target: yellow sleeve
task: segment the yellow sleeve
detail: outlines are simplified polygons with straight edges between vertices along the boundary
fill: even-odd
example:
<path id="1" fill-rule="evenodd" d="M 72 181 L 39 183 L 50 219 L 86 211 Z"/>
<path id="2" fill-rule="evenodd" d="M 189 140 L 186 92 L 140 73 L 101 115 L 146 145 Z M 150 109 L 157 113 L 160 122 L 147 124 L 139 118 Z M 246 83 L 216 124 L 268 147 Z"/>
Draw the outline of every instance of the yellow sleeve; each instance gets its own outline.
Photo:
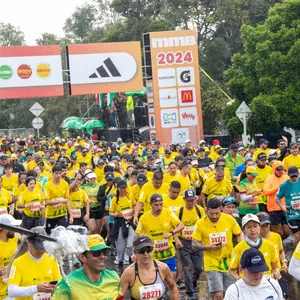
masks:
<path id="1" fill-rule="evenodd" d="M 292 256 L 300 260 L 300 243 L 299 241 L 294 252 Z"/>
<path id="2" fill-rule="evenodd" d="M 116 209 L 116 197 L 113 197 L 111 201 L 111 205 L 110 206 L 109 211 L 114 213 Z"/>
<path id="3" fill-rule="evenodd" d="M 135 231 L 137 234 L 145 234 L 145 231 L 143 223 L 143 220 L 144 214 L 140 219 L 138 223 L 137 227 Z"/>
<path id="4" fill-rule="evenodd" d="M 54 261 L 53 280 L 55 280 L 60 281 L 62 278 L 59 268 L 58 262 L 56 261 Z"/>
<path id="5" fill-rule="evenodd" d="M 199 225 L 199 219 L 196 223 L 194 230 L 192 234 L 192 239 L 194 239 L 198 241 L 202 241 L 203 237 L 202 235 L 201 228 Z"/>
<path id="6" fill-rule="evenodd" d="M 279 259 L 276 249 L 276 247 L 274 243 L 269 243 L 271 244 L 270 246 L 271 262 L 274 263 L 276 262 L 277 263 Z"/>
<path id="7" fill-rule="evenodd" d="M 171 223 L 173 227 L 177 227 L 177 226 L 180 222 L 179 218 L 176 216 L 174 212 L 171 212 Z"/>
<path id="8" fill-rule="evenodd" d="M 232 269 L 238 269 L 238 268 L 240 261 L 241 255 L 240 250 L 237 244 L 236 248 L 235 246 L 232 253 L 232 258 L 230 264 L 229 268 L 230 267 Z"/>
<path id="9" fill-rule="evenodd" d="M 143 203 L 144 204 L 145 204 L 146 196 L 147 198 L 146 188 L 147 187 L 143 186 L 140 193 L 138 200 L 138 201 Z"/>
<path id="10" fill-rule="evenodd" d="M 49 182 L 45 184 L 44 191 L 44 197 L 45 199 L 49 199 L 50 195 L 50 190 L 49 189 L 50 185 L 49 187 Z"/>
<path id="11" fill-rule="evenodd" d="M 232 231 L 234 235 L 239 235 L 241 233 L 241 229 L 240 227 L 234 218 L 232 216 L 233 220 L 232 219 L 233 223 L 233 226 Z"/>
<path id="12" fill-rule="evenodd" d="M 82 189 L 83 196 L 83 200 L 85 204 L 88 200 L 88 197 L 86 192 L 83 190 Z"/>

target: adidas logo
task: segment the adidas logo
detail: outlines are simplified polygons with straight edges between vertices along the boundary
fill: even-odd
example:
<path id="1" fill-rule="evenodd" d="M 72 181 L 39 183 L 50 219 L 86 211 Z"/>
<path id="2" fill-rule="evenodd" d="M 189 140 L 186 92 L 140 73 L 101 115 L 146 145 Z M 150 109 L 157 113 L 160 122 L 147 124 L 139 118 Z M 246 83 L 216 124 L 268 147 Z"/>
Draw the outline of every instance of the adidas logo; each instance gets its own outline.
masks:
<path id="1" fill-rule="evenodd" d="M 110 58 L 106 58 L 108 59 L 104 60 L 104 64 L 100 66 L 97 68 L 96 69 L 97 72 L 95 72 L 88 77 L 93 79 L 101 77 L 102 78 L 117 77 L 121 77 L 121 75 L 119 71 L 114 64 Z"/>

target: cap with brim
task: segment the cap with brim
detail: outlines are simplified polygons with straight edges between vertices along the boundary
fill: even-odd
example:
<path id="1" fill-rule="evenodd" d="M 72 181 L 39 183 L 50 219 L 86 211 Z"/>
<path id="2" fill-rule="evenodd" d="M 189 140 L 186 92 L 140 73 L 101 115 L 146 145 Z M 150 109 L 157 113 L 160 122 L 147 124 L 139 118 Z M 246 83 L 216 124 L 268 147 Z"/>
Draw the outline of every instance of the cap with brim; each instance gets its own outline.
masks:
<path id="1" fill-rule="evenodd" d="M 191 163 L 193 165 L 198 165 L 198 160 L 192 160 Z"/>
<path id="2" fill-rule="evenodd" d="M 255 273 L 264 272 L 269 270 L 269 268 L 266 263 L 263 255 L 260 251 L 255 248 L 252 248 L 248 249 L 242 254 L 240 263 L 242 267 L 243 268 L 247 269 L 250 273 Z"/>
<path id="3" fill-rule="evenodd" d="M 146 235 L 138 235 L 134 238 L 133 245 L 133 250 L 136 251 L 144 248 L 145 247 L 152 247 L 152 242 L 150 238 Z"/>
<path id="4" fill-rule="evenodd" d="M 2 214 L 4 215 L 0 215 L 0 224 L 6 225 L 11 226 L 17 226 L 21 225 L 22 221 L 23 220 L 18 220 L 13 217 L 12 215 L 8 214 Z M 1 229 L 1 225 L 0 226 Z"/>
<path id="5" fill-rule="evenodd" d="M 117 184 L 117 188 L 126 188 L 127 187 L 127 183 L 126 180 L 122 180 L 122 179 L 118 181 Z"/>
<path id="6" fill-rule="evenodd" d="M 107 249 L 111 249 L 105 243 L 105 242 L 102 237 L 98 234 L 93 234 L 95 235 L 89 235 L 88 238 L 88 245 L 89 251 L 97 251 Z"/>
<path id="7" fill-rule="evenodd" d="M 253 221 L 259 224 L 260 224 L 259 218 L 256 215 L 252 214 L 246 214 L 242 219 L 242 228 L 244 228 L 244 227 L 248 222 Z"/>
<path id="8" fill-rule="evenodd" d="M 252 166 L 248 166 L 250 167 L 247 167 L 246 172 L 247 173 L 252 175 L 253 176 L 258 176 L 259 174 L 257 172 L 256 168 Z"/>
<path id="9" fill-rule="evenodd" d="M 288 168 L 288 176 L 299 176 L 299 172 L 297 167 L 296 166 L 292 166 Z"/>
<path id="10" fill-rule="evenodd" d="M 263 153 L 259 153 L 257 156 L 257 160 L 266 159 L 267 159 L 267 155 L 266 154 L 262 152 Z"/>
<path id="11" fill-rule="evenodd" d="M 260 145 L 261 144 L 269 144 L 269 141 L 265 139 L 260 139 L 258 144 Z"/>
<path id="12" fill-rule="evenodd" d="M 93 172 L 91 172 L 87 174 L 87 178 L 89 179 L 96 178 L 96 174 Z"/>
<path id="13" fill-rule="evenodd" d="M 188 189 L 184 191 L 184 195 L 183 196 L 184 200 L 195 200 L 196 196 L 195 191 L 192 189 Z"/>
<path id="14" fill-rule="evenodd" d="M 165 150 L 165 154 L 171 154 L 171 151 L 169 150 Z"/>
<path id="15" fill-rule="evenodd" d="M 43 239 L 39 237 L 35 236 L 31 236 L 33 237 L 28 237 L 27 241 L 31 244 L 37 249 L 44 249 Z M 43 235 L 47 236 L 47 234 L 45 230 L 42 226 L 38 226 L 31 229 L 31 232 L 41 235 Z"/>
<path id="16" fill-rule="evenodd" d="M 103 159 L 99 159 L 97 163 L 97 164 L 104 163 L 104 160 Z"/>
<path id="17" fill-rule="evenodd" d="M 238 151 L 245 150 L 245 147 L 242 146 L 238 148 Z"/>
<path id="18" fill-rule="evenodd" d="M 105 176 L 105 180 L 108 181 L 109 180 L 113 180 L 114 178 L 114 174 L 112 173 L 107 173 Z"/>
<path id="19" fill-rule="evenodd" d="M 147 178 L 145 174 L 141 173 L 140 172 L 137 176 L 137 180 L 136 178 L 137 184 L 143 184 L 147 182 Z"/>
<path id="20" fill-rule="evenodd" d="M 44 165 L 44 162 L 42 161 L 38 161 L 37 165 Z"/>
<path id="21" fill-rule="evenodd" d="M 154 160 L 154 157 L 150 155 L 149 157 L 148 155 L 148 161 L 153 160 Z"/>
<path id="22" fill-rule="evenodd" d="M 267 224 L 271 224 L 270 218 L 267 216 L 258 216 L 259 220 L 261 225 Z"/>
<path id="23" fill-rule="evenodd" d="M 80 165 L 81 166 L 87 165 L 87 163 L 85 162 L 81 162 Z"/>
<path id="24" fill-rule="evenodd" d="M 289 148 L 292 148 L 296 146 L 298 147 L 299 145 L 297 143 L 293 142 L 294 143 L 290 143 Z"/>

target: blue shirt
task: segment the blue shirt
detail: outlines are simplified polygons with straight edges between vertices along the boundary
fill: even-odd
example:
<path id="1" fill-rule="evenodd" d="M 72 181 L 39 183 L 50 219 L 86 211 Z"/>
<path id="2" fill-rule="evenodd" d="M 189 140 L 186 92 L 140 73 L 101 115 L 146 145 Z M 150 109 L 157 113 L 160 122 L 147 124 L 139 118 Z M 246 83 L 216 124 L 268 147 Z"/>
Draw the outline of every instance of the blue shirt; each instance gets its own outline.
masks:
<path id="1" fill-rule="evenodd" d="M 245 170 L 245 164 L 244 163 L 238 166 L 237 167 L 234 172 L 234 176 L 237 176 Z"/>
<path id="2" fill-rule="evenodd" d="M 300 220 L 300 180 L 299 180 L 295 183 L 293 183 L 288 180 L 281 184 L 278 192 L 276 196 L 276 197 L 280 199 L 284 197 L 285 197 L 286 201 L 286 206 L 289 210 L 289 213 L 286 214 L 287 221 L 292 220 Z"/>

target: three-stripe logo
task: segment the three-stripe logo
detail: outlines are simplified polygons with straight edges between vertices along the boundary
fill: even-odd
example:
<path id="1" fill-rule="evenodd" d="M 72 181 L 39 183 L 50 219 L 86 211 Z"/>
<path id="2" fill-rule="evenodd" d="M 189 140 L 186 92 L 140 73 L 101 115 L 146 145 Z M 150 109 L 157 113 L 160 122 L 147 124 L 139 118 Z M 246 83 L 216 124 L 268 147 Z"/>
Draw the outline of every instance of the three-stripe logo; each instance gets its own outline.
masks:
<path id="1" fill-rule="evenodd" d="M 90 78 L 99 78 L 99 75 L 101 78 L 116 77 L 120 77 L 121 75 L 119 71 L 114 64 L 111 59 L 112 58 L 106 58 L 108 59 L 104 60 L 102 65 L 101 65 L 97 68 L 96 69 L 97 72 L 95 72 L 88 77 Z M 108 72 L 109 70 L 110 74 Z"/>

